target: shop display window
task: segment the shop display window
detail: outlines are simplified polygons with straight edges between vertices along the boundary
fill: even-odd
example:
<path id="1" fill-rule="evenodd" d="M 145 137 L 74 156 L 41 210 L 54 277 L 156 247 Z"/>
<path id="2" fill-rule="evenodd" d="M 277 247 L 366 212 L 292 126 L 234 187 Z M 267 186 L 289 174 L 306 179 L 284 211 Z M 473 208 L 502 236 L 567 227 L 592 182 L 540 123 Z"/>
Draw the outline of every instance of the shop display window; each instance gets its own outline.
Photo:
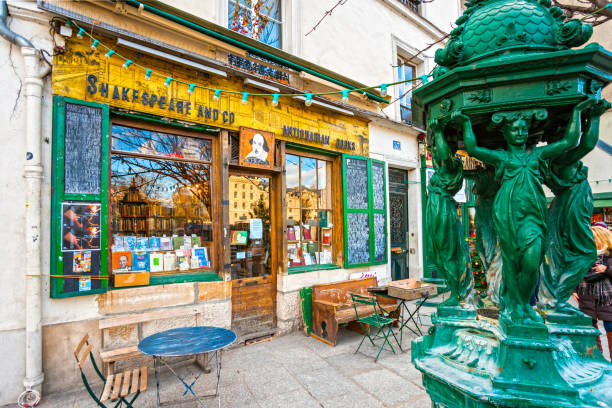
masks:
<path id="1" fill-rule="evenodd" d="M 331 180 L 332 172 L 332 162 L 325 160 L 291 154 L 286 154 L 286 193 L 287 221 L 287 258 L 289 267 L 333 264 L 333 231 L 332 184 Z"/>
<path id="2" fill-rule="evenodd" d="M 141 272 L 149 272 L 153 274 L 166 274 L 207 271 L 212 268 L 212 237 L 211 170 L 212 144 L 210 140 L 113 124 L 112 129 L 112 148 L 110 164 L 110 232 L 112 270 L 114 274 Z"/>

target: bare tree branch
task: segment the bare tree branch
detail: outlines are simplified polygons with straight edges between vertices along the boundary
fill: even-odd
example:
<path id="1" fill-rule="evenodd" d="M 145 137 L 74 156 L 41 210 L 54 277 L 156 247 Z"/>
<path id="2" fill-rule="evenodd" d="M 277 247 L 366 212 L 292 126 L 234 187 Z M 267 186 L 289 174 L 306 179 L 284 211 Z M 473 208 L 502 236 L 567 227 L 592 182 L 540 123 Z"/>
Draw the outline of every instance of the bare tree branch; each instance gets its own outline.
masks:
<path id="1" fill-rule="evenodd" d="M 331 9 L 327 10 L 321 18 L 309 32 L 304 35 L 307 36 L 311 33 L 316 30 L 316 29 L 326 17 L 330 16 L 336 7 L 343 5 L 349 0 L 338 0 L 338 1 Z"/>
<path id="2" fill-rule="evenodd" d="M 610 0 L 553 0 L 553 4 L 563 9 L 569 18 L 580 18 L 594 26 L 602 24 L 612 19 L 612 10 L 605 7 L 611 3 Z"/>

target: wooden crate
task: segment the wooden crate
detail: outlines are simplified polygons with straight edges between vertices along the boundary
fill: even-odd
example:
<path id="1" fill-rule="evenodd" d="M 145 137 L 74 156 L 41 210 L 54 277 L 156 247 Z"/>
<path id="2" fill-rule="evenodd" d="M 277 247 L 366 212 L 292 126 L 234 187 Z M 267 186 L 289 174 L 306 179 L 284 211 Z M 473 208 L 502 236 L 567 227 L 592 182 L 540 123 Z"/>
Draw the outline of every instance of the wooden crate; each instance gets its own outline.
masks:
<path id="1" fill-rule="evenodd" d="M 414 279 L 411 278 L 403 280 L 390 282 L 388 286 L 388 295 L 399 299 L 408 300 L 412 300 L 428 296 L 436 295 L 436 286 L 433 284 L 421 282 Z"/>

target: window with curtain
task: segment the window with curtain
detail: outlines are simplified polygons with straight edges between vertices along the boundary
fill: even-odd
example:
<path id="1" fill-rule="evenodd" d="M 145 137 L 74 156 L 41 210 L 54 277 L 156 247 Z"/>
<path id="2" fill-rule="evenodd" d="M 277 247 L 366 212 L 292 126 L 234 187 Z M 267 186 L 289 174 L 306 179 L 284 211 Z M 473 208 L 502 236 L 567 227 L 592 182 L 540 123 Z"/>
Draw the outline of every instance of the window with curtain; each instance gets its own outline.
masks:
<path id="1" fill-rule="evenodd" d="M 402 122 L 412 124 L 412 110 L 411 103 L 413 82 L 406 82 L 398 86 L 398 90 L 400 99 L 400 118 Z M 407 63 L 406 59 L 400 58 L 398 59 L 397 74 L 397 80 L 399 81 L 412 80 L 415 76 L 415 67 Z"/>
<path id="2" fill-rule="evenodd" d="M 228 28 L 239 33 L 277 48 L 281 48 L 282 29 L 281 12 L 281 0 L 228 0 Z"/>
<path id="3" fill-rule="evenodd" d="M 288 265 L 290 267 L 333 264 L 333 232 L 332 177 L 332 162 L 327 160 L 290 154 L 286 154 L 286 196 L 287 218 L 287 243 Z"/>

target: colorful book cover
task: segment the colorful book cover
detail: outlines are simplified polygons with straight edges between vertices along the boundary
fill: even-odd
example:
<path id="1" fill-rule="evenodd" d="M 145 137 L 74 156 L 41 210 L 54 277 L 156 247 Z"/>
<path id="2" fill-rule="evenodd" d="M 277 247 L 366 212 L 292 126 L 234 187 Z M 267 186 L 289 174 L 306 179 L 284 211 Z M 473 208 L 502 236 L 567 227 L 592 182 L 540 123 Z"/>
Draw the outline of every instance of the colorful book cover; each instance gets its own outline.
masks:
<path id="1" fill-rule="evenodd" d="M 303 239 L 306 240 L 312 240 L 311 230 L 310 226 L 306 225 L 303 228 Z"/>
<path id="2" fill-rule="evenodd" d="M 124 242 L 123 249 L 126 251 L 134 251 L 138 249 L 137 246 L 137 237 L 133 236 L 125 236 L 124 238 Z"/>
<path id="3" fill-rule="evenodd" d="M 184 241 L 183 248 L 188 249 L 190 249 L 192 246 L 191 236 L 185 235 L 183 238 L 183 243 Z"/>
<path id="4" fill-rule="evenodd" d="M 182 236 L 173 236 L 172 239 L 172 249 L 176 250 L 181 249 L 184 245 L 184 237 Z"/>
<path id="5" fill-rule="evenodd" d="M 191 239 L 191 247 L 193 248 L 200 247 L 201 245 L 201 238 L 198 236 L 193 236 L 192 234 Z"/>
<path id="6" fill-rule="evenodd" d="M 167 237 L 164 236 L 160 238 L 160 250 L 171 250 L 172 248 L 171 238 Z"/>
<path id="7" fill-rule="evenodd" d="M 79 280 L 79 292 L 86 291 L 90 291 L 91 289 L 91 277 L 87 276 L 88 277 L 80 277 Z"/>
<path id="8" fill-rule="evenodd" d="M 154 236 L 149 238 L 149 248 L 154 251 L 159 251 L 161 248 L 161 242 L 160 237 L 156 237 Z"/>
<path id="9" fill-rule="evenodd" d="M 124 237 L 114 233 L 113 238 L 113 243 L 111 247 L 112 252 L 113 251 L 120 251 L 124 250 L 124 241 L 123 239 Z"/>
<path id="10" fill-rule="evenodd" d="M 195 256 L 191 256 L 190 261 L 190 268 L 193 269 L 197 269 L 200 267 L 199 264 L 199 259 L 198 257 L 194 255 Z"/>
<path id="11" fill-rule="evenodd" d="M 210 262 L 208 258 L 207 250 L 206 246 L 201 248 L 197 248 L 193 249 L 193 253 L 194 257 L 198 259 L 199 265 L 198 263 L 198 268 L 209 268 L 210 266 Z"/>
<path id="12" fill-rule="evenodd" d="M 112 271 L 127 271 L 131 270 L 132 262 L 132 251 L 118 251 L 112 253 Z"/>
<path id="13" fill-rule="evenodd" d="M 149 264 L 150 272 L 159 272 L 163 271 L 163 254 L 159 253 L 151 253 L 149 256 Z"/>
<path id="14" fill-rule="evenodd" d="M 177 269 L 177 263 L 176 265 L 177 258 L 176 254 L 172 253 L 173 252 L 168 252 L 163 255 L 164 265 L 164 271 L 172 271 Z"/>
<path id="15" fill-rule="evenodd" d="M 287 240 L 291 241 L 295 241 L 296 239 L 295 230 L 292 228 L 294 227 L 288 227 L 287 230 Z"/>
<path id="16" fill-rule="evenodd" d="M 147 237 L 138 237 L 137 240 L 137 250 L 140 251 L 147 250 L 149 246 L 149 238 Z"/>
<path id="17" fill-rule="evenodd" d="M 149 256 L 148 252 L 133 252 L 132 257 L 132 270 L 137 271 L 149 271 Z"/>
<path id="18" fill-rule="evenodd" d="M 90 272 L 91 268 L 91 251 L 78 251 L 73 253 L 73 273 L 85 273 Z"/>
<path id="19" fill-rule="evenodd" d="M 180 270 L 189 270 L 190 268 L 190 264 L 189 257 L 185 255 L 181 255 L 183 256 L 177 256 L 177 262 Z"/>
<path id="20" fill-rule="evenodd" d="M 233 245 L 246 245 L 247 243 L 247 239 L 248 235 L 247 231 L 240 231 L 234 230 L 232 231 L 231 232 L 231 240 L 230 244 Z"/>
<path id="21" fill-rule="evenodd" d="M 324 231 L 322 234 L 322 243 L 326 245 L 332 244 L 331 243 L 331 239 L 332 235 L 331 231 Z"/>

